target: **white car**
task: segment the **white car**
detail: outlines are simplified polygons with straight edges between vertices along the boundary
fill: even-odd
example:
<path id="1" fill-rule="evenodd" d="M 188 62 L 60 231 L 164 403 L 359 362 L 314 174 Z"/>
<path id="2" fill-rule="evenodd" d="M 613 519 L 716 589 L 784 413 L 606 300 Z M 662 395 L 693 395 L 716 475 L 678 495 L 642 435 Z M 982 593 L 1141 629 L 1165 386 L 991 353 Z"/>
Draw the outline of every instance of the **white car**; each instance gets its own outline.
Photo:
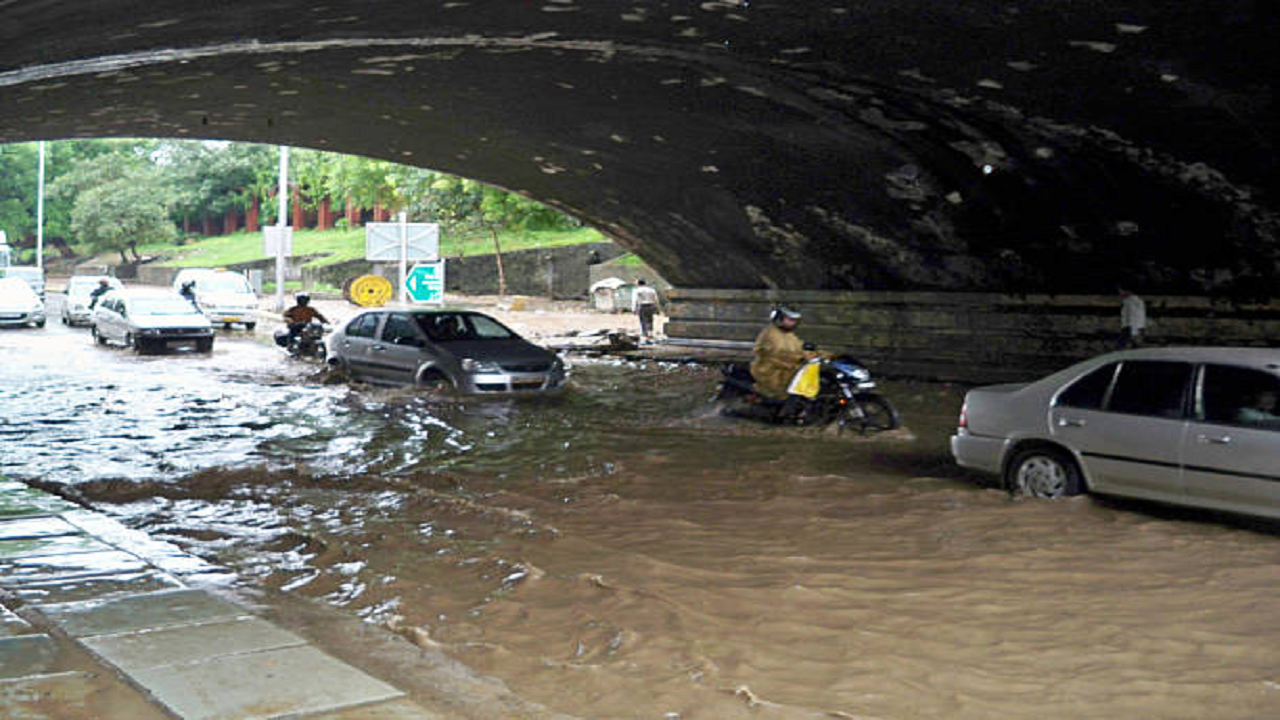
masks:
<path id="1" fill-rule="evenodd" d="M 256 325 L 256 314 L 258 299 L 246 277 L 238 272 L 203 268 L 187 268 L 179 271 L 172 284 L 172 289 L 180 294 L 187 283 L 193 283 L 196 302 L 201 311 L 214 323 L 220 323 L 228 327 L 235 323 L 242 323 L 247 330 L 253 330 Z"/>
<path id="2" fill-rule="evenodd" d="M 201 353 L 213 350 L 214 332 L 210 321 L 184 298 L 170 291 L 147 289 L 123 289 L 106 293 L 96 305 L 91 316 L 93 338 L 98 344 L 117 343 L 143 353 L 178 346 L 191 346 Z"/>
<path id="3" fill-rule="evenodd" d="M 91 299 L 91 295 L 101 284 L 103 280 L 107 281 L 109 289 L 115 290 L 123 287 L 122 283 L 116 278 L 104 275 L 81 276 L 72 276 L 68 281 L 66 289 L 65 300 L 63 304 L 61 318 L 63 324 L 74 326 L 89 323 L 92 310 L 89 306 Z"/>
<path id="4" fill-rule="evenodd" d="M 44 304 L 36 293 L 26 281 L 17 277 L 0 277 L 0 325 L 17 326 L 31 325 L 42 328 L 46 323 Z"/>
<path id="5" fill-rule="evenodd" d="M 1280 349 L 1206 347 L 1202 348 L 1155 348 L 1124 351 L 1098 356 L 1031 383 L 979 387 L 967 392 L 957 431 L 951 439 L 952 454 L 961 466 L 1001 476 L 1009 490 L 1040 497 L 1055 497 L 1086 492 L 1123 496 L 1280 519 Z"/>

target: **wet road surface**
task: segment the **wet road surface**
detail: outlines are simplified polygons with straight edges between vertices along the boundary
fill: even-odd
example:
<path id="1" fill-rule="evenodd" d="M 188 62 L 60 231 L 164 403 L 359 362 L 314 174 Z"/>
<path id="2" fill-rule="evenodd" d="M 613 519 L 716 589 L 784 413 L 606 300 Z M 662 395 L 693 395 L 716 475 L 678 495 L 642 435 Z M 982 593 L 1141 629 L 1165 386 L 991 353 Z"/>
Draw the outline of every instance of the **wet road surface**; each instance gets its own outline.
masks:
<path id="1" fill-rule="evenodd" d="M 1280 573 L 1280 532 L 1270 525 L 1089 498 L 1058 502 L 1016 500 L 955 470 L 945 449 L 962 390 L 944 385 L 892 383 L 884 388 L 902 412 L 907 429 L 872 439 L 740 424 L 714 416 L 707 402 L 717 373 L 703 367 L 575 360 L 570 391 L 557 399 L 439 400 L 404 390 L 319 383 L 311 369 L 241 332 L 221 333 L 212 355 L 144 356 L 92 345 L 87 332 L 53 325 L 45 330 L 0 330 L 0 473 L 56 490 L 235 571 L 233 583 L 316 599 L 458 659 L 552 710 L 587 717 L 1260 717 L 1280 705 L 1280 632 L 1273 619 Z"/>

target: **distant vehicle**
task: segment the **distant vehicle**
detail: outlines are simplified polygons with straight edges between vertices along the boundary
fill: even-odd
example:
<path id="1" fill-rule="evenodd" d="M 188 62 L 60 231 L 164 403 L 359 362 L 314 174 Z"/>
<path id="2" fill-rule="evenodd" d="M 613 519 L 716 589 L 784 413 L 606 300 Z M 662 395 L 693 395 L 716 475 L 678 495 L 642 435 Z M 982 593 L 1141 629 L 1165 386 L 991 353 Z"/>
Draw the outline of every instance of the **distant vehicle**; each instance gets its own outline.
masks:
<path id="1" fill-rule="evenodd" d="M 352 377 L 382 384 L 411 384 L 426 387 L 450 389 L 469 394 L 514 393 L 538 393 L 560 389 L 565 377 L 564 363 L 553 353 L 528 342 L 493 318 L 477 312 L 421 309 L 373 310 L 358 315 L 330 337 L 330 362 L 345 368 Z"/>
<path id="2" fill-rule="evenodd" d="M 214 323 L 220 323 L 229 328 L 235 323 L 243 324 L 248 331 L 256 327 L 256 312 L 258 299 L 246 277 L 238 272 L 205 268 L 189 268 L 178 271 L 171 288 L 180 294 L 185 283 L 193 282 L 196 302 L 201 311 Z"/>
<path id="3" fill-rule="evenodd" d="M 26 281 L 15 277 L 2 277 L 0 281 L 0 325 L 9 326 L 26 326 L 45 327 L 46 321 L 44 304 Z"/>
<path id="4" fill-rule="evenodd" d="M 45 274 L 43 268 L 36 266 L 11 266 L 0 268 L 0 276 L 19 278 L 27 282 L 43 302 L 45 296 Z"/>
<path id="5" fill-rule="evenodd" d="M 1124 496 L 1280 519 L 1280 349 L 1207 348 L 1154 348 L 1116 352 L 1093 358 L 1032 383 L 980 387 L 968 391 L 950 449 L 961 466 L 1002 476 L 1007 487 L 1017 493 L 1050 498 L 1087 492 Z"/>
<path id="6" fill-rule="evenodd" d="M 143 353 L 179 346 L 192 346 L 199 352 L 211 352 L 214 341 L 214 332 L 210 320 L 179 295 L 169 291 L 146 289 L 122 289 L 108 292 L 97 303 L 91 316 L 93 338 L 98 344 L 117 343 Z"/>
<path id="7" fill-rule="evenodd" d="M 99 287 L 102 280 L 106 280 L 111 289 L 120 289 L 124 286 L 118 279 L 104 275 L 79 275 L 69 278 L 66 289 L 66 297 L 62 309 L 62 324 L 74 326 L 85 324 L 89 324 L 91 313 L 89 306 L 92 292 Z"/>

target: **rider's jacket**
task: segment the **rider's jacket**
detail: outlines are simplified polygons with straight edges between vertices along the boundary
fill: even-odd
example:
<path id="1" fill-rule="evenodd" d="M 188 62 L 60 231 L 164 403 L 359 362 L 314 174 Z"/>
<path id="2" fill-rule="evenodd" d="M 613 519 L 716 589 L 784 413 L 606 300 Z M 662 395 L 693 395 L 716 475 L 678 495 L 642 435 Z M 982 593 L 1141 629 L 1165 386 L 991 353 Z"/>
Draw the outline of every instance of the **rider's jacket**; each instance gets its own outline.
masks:
<path id="1" fill-rule="evenodd" d="M 781 399 L 786 397 L 788 384 L 798 368 L 811 355 L 803 349 L 804 343 L 794 332 L 786 332 L 774 325 L 769 325 L 761 331 L 755 342 L 753 360 L 750 365 L 750 371 L 755 381 L 754 388 L 757 393 L 769 397 Z"/>
<path id="2" fill-rule="evenodd" d="M 295 305 L 284 312 L 284 318 L 287 323 L 291 325 L 305 324 L 314 319 L 319 319 L 324 320 L 323 316 L 311 306 Z"/>

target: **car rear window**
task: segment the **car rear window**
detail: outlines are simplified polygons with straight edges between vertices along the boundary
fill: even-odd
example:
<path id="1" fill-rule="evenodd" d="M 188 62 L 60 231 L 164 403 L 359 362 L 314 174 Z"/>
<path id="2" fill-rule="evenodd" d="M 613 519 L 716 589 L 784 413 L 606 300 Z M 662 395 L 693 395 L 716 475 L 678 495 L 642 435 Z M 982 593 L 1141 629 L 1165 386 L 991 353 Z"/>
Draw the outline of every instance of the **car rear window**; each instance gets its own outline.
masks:
<path id="1" fill-rule="evenodd" d="M 1188 390 L 1192 373 L 1192 365 L 1187 363 L 1164 361 L 1129 361 L 1122 363 L 1106 409 L 1114 412 L 1170 418 L 1184 418 Z"/>
<path id="2" fill-rule="evenodd" d="M 1118 363 L 1110 363 L 1094 370 L 1077 380 L 1058 396 L 1056 405 L 1085 409 L 1098 409 L 1102 408 L 1116 371 Z"/>

